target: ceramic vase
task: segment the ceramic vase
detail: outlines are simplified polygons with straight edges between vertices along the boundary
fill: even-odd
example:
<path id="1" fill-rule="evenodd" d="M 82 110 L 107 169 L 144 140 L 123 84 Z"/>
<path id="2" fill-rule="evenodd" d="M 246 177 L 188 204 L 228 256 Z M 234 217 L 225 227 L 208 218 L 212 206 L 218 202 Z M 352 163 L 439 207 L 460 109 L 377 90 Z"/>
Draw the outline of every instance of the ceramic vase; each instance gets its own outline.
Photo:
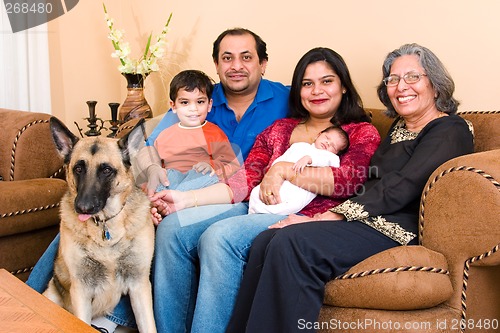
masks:
<path id="1" fill-rule="evenodd" d="M 119 112 L 118 119 L 122 124 L 134 118 L 153 118 L 153 113 L 144 95 L 144 82 L 148 74 L 121 73 L 127 79 L 127 95 L 125 100 L 120 107 Z"/>

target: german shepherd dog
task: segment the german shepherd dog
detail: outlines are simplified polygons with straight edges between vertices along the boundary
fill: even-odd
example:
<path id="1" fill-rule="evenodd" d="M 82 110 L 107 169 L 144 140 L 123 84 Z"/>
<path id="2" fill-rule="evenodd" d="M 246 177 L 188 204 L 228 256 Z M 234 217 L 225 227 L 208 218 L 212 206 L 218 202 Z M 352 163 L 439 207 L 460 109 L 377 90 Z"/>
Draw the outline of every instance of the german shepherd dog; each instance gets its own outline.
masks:
<path id="1" fill-rule="evenodd" d="M 90 324 L 92 318 L 107 314 L 116 306 L 122 295 L 129 294 L 139 331 L 143 333 L 156 332 L 153 313 L 151 284 L 149 278 L 154 248 L 154 228 L 150 215 L 150 203 L 146 195 L 136 186 L 131 166 L 131 155 L 144 141 L 143 120 L 126 136 L 118 140 L 110 138 L 100 137 L 78 139 L 58 119 L 51 117 L 50 122 L 52 136 L 58 151 L 64 157 L 68 190 L 61 200 L 60 211 L 61 220 L 60 229 L 60 242 L 54 268 L 54 274 L 44 295 L 66 309 L 85 322 Z"/>

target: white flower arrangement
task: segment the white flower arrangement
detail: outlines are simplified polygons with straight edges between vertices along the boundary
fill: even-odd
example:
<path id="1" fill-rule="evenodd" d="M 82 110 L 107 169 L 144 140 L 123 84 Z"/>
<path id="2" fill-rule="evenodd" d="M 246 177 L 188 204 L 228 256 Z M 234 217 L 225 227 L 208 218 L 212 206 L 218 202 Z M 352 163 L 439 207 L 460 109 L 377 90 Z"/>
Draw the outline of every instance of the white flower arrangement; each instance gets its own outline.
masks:
<path id="1" fill-rule="evenodd" d="M 114 28 L 114 21 L 109 16 L 105 5 L 103 4 L 106 22 L 110 31 L 108 37 L 112 42 L 115 51 L 110 55 L 113 57 L 119 59 L 121 64 L 117 69 L 122 73 L 128 74 L 127 73 L 147 75 L 151 72 L 160 70 L 156 60 L 165 54 L 166 40 L 166 36 L 169 29 L 169 24 L 172 17 L 172 12 L 170 15 L 160 34 L 156 39 L 155 43 L 151 45 L 152 34 L 149 35 L 145 50 L 141 58 L 137 59 L 131 59 L 130 57 L 131 49 L 129 43 L 124 41 L 124 30 L 119 30 Z"/>

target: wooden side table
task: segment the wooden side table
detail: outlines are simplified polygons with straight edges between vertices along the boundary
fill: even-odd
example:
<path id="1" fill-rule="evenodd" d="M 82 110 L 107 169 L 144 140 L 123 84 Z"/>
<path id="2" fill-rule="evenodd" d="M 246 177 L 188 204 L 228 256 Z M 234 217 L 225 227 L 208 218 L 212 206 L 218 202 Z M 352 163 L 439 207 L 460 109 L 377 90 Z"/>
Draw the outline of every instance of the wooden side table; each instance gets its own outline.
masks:
<path id="1" fill-rule="evenodd" d="M 63 332 L 74 333 L 96 333 L 97 331 L 67 311 L 58 306 L 42 295 L 33 290 L 23 282 L 4 269 L 0 269 L 0 333 L 24 333 L 28 332 L 47 333 L 59 333 Z"/>

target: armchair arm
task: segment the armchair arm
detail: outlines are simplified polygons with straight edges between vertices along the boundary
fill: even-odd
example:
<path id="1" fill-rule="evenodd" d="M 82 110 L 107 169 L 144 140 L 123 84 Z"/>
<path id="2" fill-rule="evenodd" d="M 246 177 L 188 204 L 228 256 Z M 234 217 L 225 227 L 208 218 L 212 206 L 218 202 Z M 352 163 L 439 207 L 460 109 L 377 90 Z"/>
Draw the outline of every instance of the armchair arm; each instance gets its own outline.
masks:
<path id="1" fill-rule="evenodd" d="M 62 170 L 63 161 L 58 153 L 52 140 L 48 120 L 51 115 L 40 113 L 20 111 L 4 109 L 0 109 L 0 117 L 2 120 L 0 123 L 0 175 L 4 181 L 22 180 L 29 179 L 54 177 L 60 175 Z"/>
<path id="2" fill-rule="evenodd" d="M 432 174 L 422 194 L 420 224 L 420 241 L 423 246 L 443 254 L 447 258 L 454 294 L 447 304 L 457 309 L 461 308 L 465 318 L 465 303 L 467 294 L 483 295 L 476 300 L 480 306 L 475 306 L 485 319 L 489 314 L 488 309 L 494 309 L 491 305 L 497 302 L 500 289 L 493 284 L 486 281 L 496 281 L 500 267 L 500 183 L 500 149 L 496 149 L 455 158 L 443 164 Z M 482 266 L 483 269 L 471 271 L 470 266 Z M 473 303 L 477 297 L 471 297 Z M 497 316 L 498 307 L 497 312 L 490 315 Z"/>
<path id="3" fill-rule="evenodd" d="M 500 243 L 500 225 L 498 221 L 500 214 L 500 159 L 500 149 L 471 154 L 452 159 L 440 166 L 431 176 L 422 194 L 420 220 L 420 241 L 423 246 L 443 254 L 449 259 L 459 257 L 467 258 L 481 254 L 490 250 Z M 500 257 L 495 262 L 490 264 L 500 265 Z"/>

